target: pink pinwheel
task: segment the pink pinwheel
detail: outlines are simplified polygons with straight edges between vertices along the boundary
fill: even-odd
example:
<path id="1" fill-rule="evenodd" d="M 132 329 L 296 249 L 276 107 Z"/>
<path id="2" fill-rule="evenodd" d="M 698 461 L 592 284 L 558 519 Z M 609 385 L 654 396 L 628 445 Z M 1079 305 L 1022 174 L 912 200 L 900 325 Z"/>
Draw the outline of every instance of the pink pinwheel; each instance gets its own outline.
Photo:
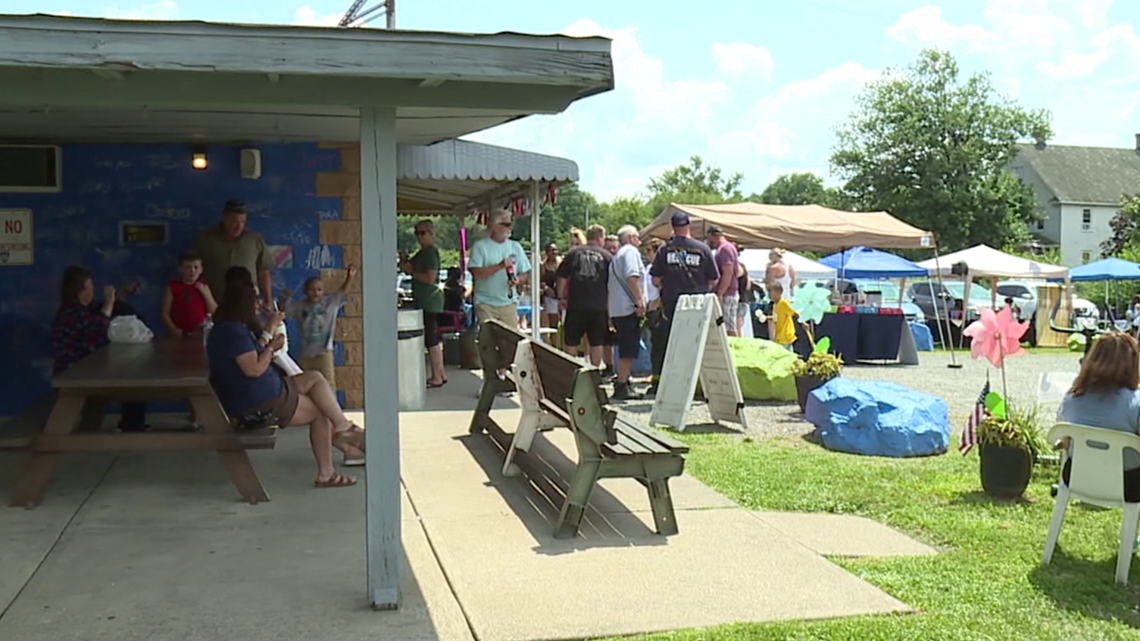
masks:
<path id="1" fill-rule="evenodd" d="M 982 309 L 979 321 L 972 322 L 962 333 L 972 339 L 971 356 L 975 359 L 984 356 L 996 367 L 1002 368 L 1004 357 L 1017 356 L 1025 353 L 1019 341 L 1028 329 L 1028 322 L 1018 322 L 1014 320 L 1011 309 L 1007 306 L 996 313 L 991 309 Z"/>

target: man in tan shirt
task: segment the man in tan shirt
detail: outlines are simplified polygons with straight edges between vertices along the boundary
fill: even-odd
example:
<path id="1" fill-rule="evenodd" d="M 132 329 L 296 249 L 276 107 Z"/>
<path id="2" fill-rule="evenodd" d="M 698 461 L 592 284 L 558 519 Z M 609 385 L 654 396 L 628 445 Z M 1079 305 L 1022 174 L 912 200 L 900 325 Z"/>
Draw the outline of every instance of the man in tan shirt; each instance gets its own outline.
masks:
<path id="1" fill-rule="evenodd" d="M 268 253 L 266 243 L 260 234 L 246 228 L 248 214 L 245 203 L 240 200 L 229 200 L 224 205 L 220 224 L 203 230 L 198 236 L 195 248 L 203 263 L 203 278 L 218 301 L 224 296 L 226 270 L 234 266 L 244 266 L 257 280 L 260 291 L 271 308 L 273 296 L 271 270 L 274 265 Z"/>

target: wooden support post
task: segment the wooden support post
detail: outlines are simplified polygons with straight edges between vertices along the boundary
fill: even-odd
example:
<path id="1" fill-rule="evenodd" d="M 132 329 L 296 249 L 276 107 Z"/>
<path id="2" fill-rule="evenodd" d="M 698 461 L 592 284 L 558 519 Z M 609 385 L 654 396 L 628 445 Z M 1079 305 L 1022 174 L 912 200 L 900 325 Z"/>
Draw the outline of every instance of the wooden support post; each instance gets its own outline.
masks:
<path id="1" fill-rule="evenodd" d="M 396 137 L 394 108 L 373 106 L 360 108 L 361 148 L 361 217 L 363 269 L 364 347 L 364 404 L 366 416 L 366 524 L 368 595 L 370 603 L 377 609 L 394 609 L 398 607 L 402 556 L 400 521 L 400 468 L 397 389 L 396 308 L 392 286 L 396 281 Z"/>

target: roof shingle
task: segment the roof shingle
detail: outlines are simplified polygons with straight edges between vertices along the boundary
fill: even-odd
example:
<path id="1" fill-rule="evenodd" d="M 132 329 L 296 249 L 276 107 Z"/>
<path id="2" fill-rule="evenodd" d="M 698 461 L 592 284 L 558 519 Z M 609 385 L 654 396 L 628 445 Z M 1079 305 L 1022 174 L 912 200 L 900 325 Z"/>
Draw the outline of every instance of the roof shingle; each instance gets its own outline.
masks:
<path id="1" fill-rule="evenodd" d="M 1020 144 L 1018 158 L 1034 170 L 1049 188 L 1060 203 L 1117 205 L 1125 194 L 1134 194 L 1140 191 L 1140 154 L 1135 149 L 1052 145 L 1039 150 L 1034 144 Z"/>

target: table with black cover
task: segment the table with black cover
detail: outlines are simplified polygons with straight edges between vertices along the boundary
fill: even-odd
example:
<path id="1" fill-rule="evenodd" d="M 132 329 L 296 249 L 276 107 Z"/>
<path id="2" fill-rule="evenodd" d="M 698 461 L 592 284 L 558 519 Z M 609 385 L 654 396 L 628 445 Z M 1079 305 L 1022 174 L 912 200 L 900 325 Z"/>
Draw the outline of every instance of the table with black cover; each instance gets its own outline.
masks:
<path id="1" fill-rule="evenodd" d="M 830 352 L 841 356 L 846 365 L 862 360 L 899 360 L 902 331 L 906 329 L 905 316 L 892 314 L 826 313 L 815 329 L 816 339 L 827 335 L 831 342 Z M 806 332 L 800 325 L 794 348 L 797 354 L 806 357 L 812 350 Z"/>

